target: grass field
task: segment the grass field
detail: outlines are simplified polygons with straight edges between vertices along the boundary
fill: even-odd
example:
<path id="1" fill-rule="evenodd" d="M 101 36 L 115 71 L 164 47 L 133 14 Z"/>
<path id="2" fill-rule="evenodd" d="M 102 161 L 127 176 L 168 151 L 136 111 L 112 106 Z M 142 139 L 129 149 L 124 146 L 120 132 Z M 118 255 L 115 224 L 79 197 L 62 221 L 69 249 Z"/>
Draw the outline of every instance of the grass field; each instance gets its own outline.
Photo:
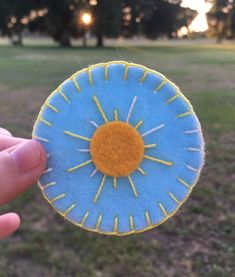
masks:
<path id="1" fill-rule="evenodd" d="M 101 236 L 78 229 L 57 215 L 42 198 L 39 190 L 36 186 L 9 205 L 1 208 L 1 212 L 16 210 L 21 214 L 23 225 L 18 232 L 0 244 L 0 277 L 15 277 L 102 276 L 136 276 L 140 277 L 159 276 L 209 276 L 214 277 L 235 276 L 235 124 L 235 47 L 223 47 L 183 45 L 179 46 L 164 45 L 156 47 L 135 47 L 96 49 L 62 49 L 51 47 L 36 47 L 14 48 L 4 46 L 0 47 L 0 126 L 8 128 L 16 136 L 30 137 L 33 123 L 41 105 L 50 92 L 67 77 L 79 69 L 90 64 L 103 61 L 124 59 L 130 61 L 144 64 L 161 72 L 181 87 L 186 96 L 191 100 L 202 125 L 206 142 L 206 164 L 199 183 L 186 203 L 174 217 L 158 228 L 143 234 L 119 238 Z"/>

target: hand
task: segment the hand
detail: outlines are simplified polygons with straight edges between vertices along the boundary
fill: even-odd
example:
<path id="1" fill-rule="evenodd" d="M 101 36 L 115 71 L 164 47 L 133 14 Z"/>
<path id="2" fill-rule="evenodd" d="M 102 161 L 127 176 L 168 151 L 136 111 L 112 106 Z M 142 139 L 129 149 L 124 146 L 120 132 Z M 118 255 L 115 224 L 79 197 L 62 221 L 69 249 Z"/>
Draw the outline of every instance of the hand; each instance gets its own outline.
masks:
<path id="1" fill-rule="evenodd" d="M 34 140 L 30 140 L 12 137 L 10 133 L 7 130 L 0 128 L 0 206 L 8 202 L 23 192 L 35 182 L 44 171 L 47 157 L 45 151 L 40 143 Z M 0 216 L 0 240 L 6 237 L 20 227 L 20 219 L 18 215 L 14 213 L 9 213 Z"/>

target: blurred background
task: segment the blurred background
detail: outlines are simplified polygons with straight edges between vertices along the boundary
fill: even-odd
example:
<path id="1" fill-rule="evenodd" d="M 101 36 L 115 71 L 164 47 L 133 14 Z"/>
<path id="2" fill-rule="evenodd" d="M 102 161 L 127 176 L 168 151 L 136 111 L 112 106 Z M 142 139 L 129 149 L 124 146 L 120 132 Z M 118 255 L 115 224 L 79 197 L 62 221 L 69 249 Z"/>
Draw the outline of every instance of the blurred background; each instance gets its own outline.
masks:
<path id="1" fill-rule="evenodd" d="M 133 236 L 119 238 L 94 234 L 80 229 L 65 221 L 53 211 L 43 199 L 39 190 L 36 186 L 10 204 L 0 208 L 0 212 L 12 211 L 19 212 L 22 218 L 22 226 L 19 231 L 4 241 L 0 243 L 0 277 L 33 277 L 84 276 L 113 277 L 130 276 L 144 277 L 155 276 L 219 276 L 235 276 L 235 105 L 235 0 L 229 0 L 84 0 L 0 0 L 0 126 L 8 129 L 16 136 L 30 138 L 33 124 L 41 106 L 47 97 L 59 84 L 76 71 L 93 63 L 115 60 L 124 60 L 142 64 L 161 72 L 178 85 L 186 96 L 190 99 L 201 122 L 206 142 L 206 163 L 199 183 L 188 200 L 174 217 L 154 230 Z"/>

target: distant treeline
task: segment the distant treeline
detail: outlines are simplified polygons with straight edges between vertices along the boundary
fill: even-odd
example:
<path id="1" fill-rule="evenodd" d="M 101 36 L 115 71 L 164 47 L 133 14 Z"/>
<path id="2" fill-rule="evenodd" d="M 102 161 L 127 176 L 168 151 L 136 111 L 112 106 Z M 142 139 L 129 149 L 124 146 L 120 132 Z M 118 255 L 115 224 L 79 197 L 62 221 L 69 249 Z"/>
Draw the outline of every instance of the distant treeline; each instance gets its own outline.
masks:
<path id="1" fill-rule="evenodd" d="M 113 38 L 121 36 L 130 38 L 139 35 L 145 36 L 148 38 L 154 39 L 160 36 L 165 36 L 169 38 L 177 37 L 178 31 L 183 26 L 188 27 L 197 14 L 195 11 L 180 6 L 182 0 L 19 0 L 0 0 L 0 31 L 2 36 L 8 36 L 11 40 L 13 44 L 22 44 L 22 35 L 25 31 L 42 33 L 51 37 L 62 46 L 71 46 L 71 38 L 85 37 L 86 32 L 88 31 L 97 38 L 97 46 L 103 46 L 103 37 L 109 37 Z M 232 37 L 234 32 L 234 0 L 207 0 L 213 2 L 213 7 L 208 16 L 211 34 L 215 36 L 220 40 L 224 37 Z M 84 14 L 88 15 L 85 18 Z"/>

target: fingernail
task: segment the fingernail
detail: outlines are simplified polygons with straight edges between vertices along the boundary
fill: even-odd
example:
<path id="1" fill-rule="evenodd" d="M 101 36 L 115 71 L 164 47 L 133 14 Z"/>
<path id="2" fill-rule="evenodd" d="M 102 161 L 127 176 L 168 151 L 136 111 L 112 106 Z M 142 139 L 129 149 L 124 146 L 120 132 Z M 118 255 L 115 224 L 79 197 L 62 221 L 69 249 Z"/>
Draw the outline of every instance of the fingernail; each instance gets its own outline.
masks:
<path id="1" fill-rule="evenodd" d="M 5 129 L 0 127 L 0 134 L 6 136 L 12 136 L 12 135 L 9 131 Z"/>
<path id="2" fill-rule="evenodd" d="M 19 145 L 11 154 L 16 163 L 18 168 L 19 168 L 20 172 L 26 173 L 34 169 L 40 165 L 41 159 L 41 154 L 38 143 L 36 141 L 30 140 L 30 141 L 19 144 Z"/>

